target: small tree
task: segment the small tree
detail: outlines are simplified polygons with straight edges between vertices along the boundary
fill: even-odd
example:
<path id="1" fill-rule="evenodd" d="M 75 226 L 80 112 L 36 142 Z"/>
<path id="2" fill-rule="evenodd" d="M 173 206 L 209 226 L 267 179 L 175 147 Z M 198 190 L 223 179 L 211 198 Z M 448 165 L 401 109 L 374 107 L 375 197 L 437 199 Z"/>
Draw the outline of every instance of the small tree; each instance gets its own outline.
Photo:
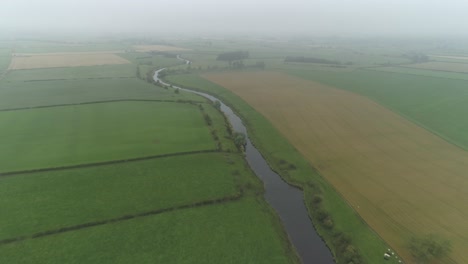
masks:
<path id="1" fill-rule="evenodd" d="M 236 146 L 240 149 L 246 146 L 247 142 L 246 135 L 243 133 L 239 132 L 235 132 L 233 135 L 233 139 Z"/>
<path id="2" fill-rule="evenodd" d="M 424 264 L 429 263 L 435 259 L 440 259 L 447 256 L 451 251 L 451 245 L 450 241 L 443 238 L 437 235 L 433 234 L 429 234 L 422 236 L 415 236 L 411 238 L 408 244 L 410 251 L 417 263 Z"/>
<path id="3" fill-rule="evenodd" d="M 216 109 L 220 110 L 221 109 L 221 105 L 220 101 L 216 100 L 214 102 L 213 100 L 213 105 Z"/>

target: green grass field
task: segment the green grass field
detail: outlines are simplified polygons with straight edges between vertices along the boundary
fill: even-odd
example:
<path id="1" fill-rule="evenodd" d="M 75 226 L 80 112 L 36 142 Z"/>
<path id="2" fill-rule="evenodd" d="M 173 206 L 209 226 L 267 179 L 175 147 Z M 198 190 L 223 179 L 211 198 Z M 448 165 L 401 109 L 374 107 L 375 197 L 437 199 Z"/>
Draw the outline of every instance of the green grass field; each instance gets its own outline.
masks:
<path id="1" fill-rule="evenodd" d="M 12 82 L 0 81 L 1 88 L 0 91 L 0 109 L 16 108 L 62 104 L 70 104 L 94 101 L 124 99 L 140 99 L 169 100 L 173 101 L 180 100 L 191 100 L 203 102 L 206 101 L 199 96 L 183 92 L 176 94 L 172 91 L 166 90 L 135 78 L 125 78 L 123 79 L 104 79 L 82 80 L 65 80 L 51 81 L 29 82 Z"/>
<path id="2" fill-rule="evenodd" d="M 463 148 L 468 149 L 468 134 L 464 132 L 468 130 L 468 120 L 459 117 L 468 115 L 468 81 L 424 76 L 417 76 L 405 74 L 360 70 L 352 72 L 332 72 L 294 69 L 286 72 L 302 78 L 316 81 L 363 95 L 368 97 L 435 133 L 449 141 Z"/>
<path id="3" fill-rule="evenodd" d="M 184 205 L 236 195 L 238 193 L 236 181 L 229 168 L 242 170 L 242 156 L 233 153 L 228 158 L 218 153 L 210 154 L 197 154 L 160 158 L 150 160 L 78 169 L 24 174 L 0 179 L 0 206 L 4 212 L 9 212 L 7 217 L 0 218 L 0 240 L 91 222 L 115 218 L 127 214 L 132 214 Z M 227 158 L 232 161 L 235 165 L 227 165 Z"/>
<path id="4" fill-rule="evenodd" d="M 116 102 L 108 103 L 35 109 L 6 112 L 0 112 L 0 122 L 3 128 L 0 132 L 2 150 L 0 157 L 3 161 L 0 172 L 71 165 L 171 153 L 215 149 L 216 145 L 198 107 L 194 105 L 179 103 L 141 102 Z"/>
<path id="5" fill-rule="evenodd" d="M 244 123 L 249 127 L 249 136 L 260 150 L 271 166 L 284 178 L 289 182 L 299 186 L 304 189 L 305 193 L 306 203 L 312 213 L 313 209 L 310 206 L 313 193 L 316 193 L 316 187 L 322 189 L 324 200 L 324 209 L 331 214 L 338 230 L 352 237 L 353 245 L 358 249 L 366 263 L 380 263 L 382 260 L 382 255 L 388 247 L 385 242 L 372 231 L 359 217 L 354 211 L 343 199 L 310 165 L 295 149 L 265 118 L 237 96 L 227 90 L 196 75 L 190 74 L 183 75 L 169 75 L 166 79 L 171 82 L 184 86 L 196 88 L 214 94 L 225 102 L 229 103 L 244 119 Z M 328 239 L 327 241 L 335 255 L 336 253 L 334 246 L 330 244 L 332 235 L 325 229 L 316 223 L 316 227 L 321 235 Z M 297 168 L 294 170 L 287 170 L 281 164 L 281 160 L 285 160 L 288 164 L 292 164 Z"/>
<path id="6" fill-rule="evenodd" d="M 420 69 L 403 67 L 394 67 L 391 66 L 387 67 L 379 67 L 369 68 L 365 69 L 368 70 L 390 72 L 405 74 L 414 75 L 418 75 L 430 77 L 432 77 L 454 79 L 468 80 L 468 74 L 452 72 L 448 72 L 436 71 Z"/>
<path id="7" fill-rule="evenodd" d="M 9 72 L 6 78 L 7 81 L 29 81 L 42 80 L 40 81 L 48 80 L 79 79 L 102 78 L 115 78 L 136 77 L 136 69 L 134 65 L 130 64 L 123 64 L 121 65 L 111 65 L 89 66 L 78 67 L 56 68 L 21 70 L 16 70 Z"/>
<path id="8" fill-rule="evenodd" d="M 277 228 L 277 222 L 272 220 L 270 210 L 264 203 L 253 198 L 246 198 L 241 201 L 165 213 L 61 234 L 0 246 L 0 262 L 5 263 L 153 263 L 298 263 L 289 251 L 285 250 L 284 241 L 277 238 L 282 235 Z"/>

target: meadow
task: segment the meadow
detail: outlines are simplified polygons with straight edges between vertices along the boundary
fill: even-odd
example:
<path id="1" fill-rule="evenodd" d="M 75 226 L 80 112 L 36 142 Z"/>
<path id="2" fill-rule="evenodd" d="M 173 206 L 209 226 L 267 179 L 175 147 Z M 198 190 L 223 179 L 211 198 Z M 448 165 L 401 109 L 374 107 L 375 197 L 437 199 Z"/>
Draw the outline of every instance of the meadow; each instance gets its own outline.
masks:
<path id="1" fill-rule="evenodd" d="M 113 78 L 111 79 L 88 79 L 26 82 L 23 81 L 7 82 L 7 80 L 0 81 L 2 88 L 0 91 L 0 109 L 11 109 L 66 104 L 75 104 L 89 102 L 131 99 L 142 99 L 175 101 L 180 100 L 184 101 L 191 100 L 205 103 L 205 99 L 195 95 L 187 93 L 183 93 L 175 94 L 173 91 L 160 88 L 135 78 Z"/>
<path id="2" fill-rule="evenodd" d="M 405 67 L 413 68 L 431 70 L 436 71 L 453 72 L 464 73 L 468 73 L 468 65 L 466 62 L 464 63 L 438 62 L 436 61 L 432 62 L 430 62 L 415 64 L 408 65 Z"/>
<path id="3" fill-rule="evenodd" d="M 5 162 L 0 170 L 2 172 L 64 166 L 86 163 L 91 163 L 172 153 L 216 149 L 216 146 L 203 117 L 197 106 L 183 103 L 147 102 L 114 102 L 83 105 L 45 108 L 15 111 L 0 112 L 0 120 L 4 128 L 0 133 L 2 149 L 0 158 Z"/>
<path id="4" fill-rule="evenodd" d="M 390 72 L 405 74 L 414 75 L 418 75 L 430 77 L 444 78 L 451 79 L 455 79 L 468 80 L 468 74 L 455 72 L 439 71 L 412 68 L 406 67 L 388 66 L 386 67 L 380 67 L 366 68 L 366 70 L 368 70 Z"/>
<path id="5" fill-rule="evenodd" d="M 231 155 L 227 157 L 218 153 L 207 153 L 164 157 L 147 160 L 84 168 L 23 174 L 0 178 L 1 208 L 8 212 L 8 217 L 0 218 L 0 240 L 9 239 L 86 223 L 112 219 L 124 215 L 129 215 L 156 210 L 171 208 L 238 195 L 238 181 L 226 167 L 228 158 L 235 164 L 242 164 L 242 158 L 238 155 Z M 240 169 L 235 165 L 231 165 L 232 169 Z"/>
<path id="6" fill-rule="evenodd" d="M 297 259 L 285 247 L 285 242 L 278 239 L 278 223 L 271 219 L 271 209 L 264 203 L 255 198 L 245 198 L 239 201 L 169 212 L 157 215 L 133 219 L 126 221 L 69 232 L 0 246 L 0 262 L 6 263 L 154 263 L 298 263 Z"/>

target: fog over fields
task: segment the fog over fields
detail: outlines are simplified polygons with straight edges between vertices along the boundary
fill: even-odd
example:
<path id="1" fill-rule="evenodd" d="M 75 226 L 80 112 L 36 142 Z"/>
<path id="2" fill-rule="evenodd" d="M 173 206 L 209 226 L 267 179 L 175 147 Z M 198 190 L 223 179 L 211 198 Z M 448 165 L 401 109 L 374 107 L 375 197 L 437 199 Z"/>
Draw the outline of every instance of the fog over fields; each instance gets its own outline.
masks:
<path id="1" fill-rule="evenodd" d="M 1 2 L 0 15 L 0 29 L 5 32 L 28 31 L 53 32 L 57 31 L 70 33 L 70 29 L 77 32 L 110 32 L 114 33 L 145 32 L 166 33 L 171 32 L 184 33 L 304 33 L 326 35 L 423 35 L 466 35 L 465 26 L 468 22 L 465 12 L 468 8 L 468 2 L 461 0 L 393 0 L 315 0 L 311 1 L 303 0 L 277 1 L 263 0 L 252 1 L 246 0 L 231 1 L 223 0 L 157 0 L 151 1 L 143 0 L 7 0 Z"/>

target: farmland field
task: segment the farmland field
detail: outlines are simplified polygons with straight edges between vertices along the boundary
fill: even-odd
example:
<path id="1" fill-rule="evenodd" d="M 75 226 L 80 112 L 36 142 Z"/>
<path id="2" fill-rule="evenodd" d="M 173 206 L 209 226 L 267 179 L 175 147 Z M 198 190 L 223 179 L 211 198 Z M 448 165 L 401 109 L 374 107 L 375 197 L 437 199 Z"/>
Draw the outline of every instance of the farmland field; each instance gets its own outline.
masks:
<path id="1" fill-rule="evenodd" d="M 171 91 L 156 87 L 136 78 L 129 78 L 119 79 L 97 79 L 89 80 L 85 79 L 75 80 L 66 80 L 27 82 L 22 81 L 8 82 L 5 80 L 1 81 L 2 89 L 0 89 L 0 109 L 17 108 L 65 104 L 124 99 L 142 99 L 165 100 L 175 101 L 178 100 L 190 100 L 204 102 L 205 100 L 196 95 L 185 93 L 175 94 Z M 31 78 L 27 76 L 22 77 L 18 75 L 18 78 Z"/>
<path id="2" fill-rule="evenodd" d="M 173 156 L 142 161 L 75 169 L 23 174 L 0 179 L 0 207 L 9 213 L 7 218 L 0 218 L 0 240 L 37 233 L 90 222 L 110 219 L 129 214 L 134 214 L 184 205 L 236 195 L 237 184 L 226 164 L 228 158 L 238 164 L 242 164 L 242 158 L 237 155 L 232 155 L 227 158 L 222 154 L 216 153 Z M 236 166 L 231 164 L 233 171 Z"/>
<path id="3" fill-rule="evenodd" d="M 37 53 L 39 54 L 14 55 L 9 68 L 11 70 L 31 69 L 42 68 L 72 67 L 82 66 L 106 65 L 125 64 L 130 63 L 130 62 L 112 53 L 43 53 L 45 54 Z"/>
<path id="4" fill-rule="evenodd" d="M 76 79 L 105 78 L 126 78 L 135 77 L 135 66 L 130 64 L 123 64 L 119 65 L 106 65 L 92 66 L 76 67 L 54 68 L 40 69 L 18 70 L 9 72 L 6 79 L 9 81 L 33 81 L 42 80 L 40 81 L 51 80 Z"/>
<path id="5" fill-rule="evenodd" d="M 454 72 L 438 71 L 422 69 L 405 67 L 389 66 L 387 67 L 381 67 L 367 68 L 366 70 L 380 71 L 389 72 L 399 73 L 412 75 L 416 75 L 441 78 L 454 79 L 468 80 L 468 74 L 464 73 Z"/>
<path id="6" fill-rule="evenodd" d="M 287 73 L 305 79 L 315 81 L 365 96 L 400 114 L 445 139 L 463 148 L 468 150 L 468 134 L 463 131 L 468 131 L 468 120 L 460 117 L 468 115 L 468 98 L 467 81 L 462 80 L 384 72 L 361 70 L 350 72 L 313 71 L 305 69 L 286 70 Z"/>
<path id="7" fill-rule="evenodd" d="M 187 51 L 188 49 L 183 48 L 174 46 L 160 45 L 134 45 L 133 48 L 138 52 L 152 52 L 150 51 L 161 52 L 180 51 Z"/>
<path id="8" fill-rule="evenodd" d="M 277 223 L 272 221 L 269 208 L 263 203 L 254 198 L 246 198 L 239 201 L 177 211 L 94 227 L 0 246 L 0 262 L 5 263 L 110 263 L 241 263 L 297 263 L 289 250 L 285 250 L 283 242 L 278 239 Z"/>
<path id="9" fill-rule="evenodd" d="M 0 157 L 3 161 L 0 172 L 88 163 L 171 153 L 215 149 L 216 145 L 198 107 L 191 104 L 151 102 L 117 102 L 74 106 L 57 107 L 4 112 L 0 112 L 0 122 L 3 128 L 0 132 L 2 150 Z"/>
<path id="10" fill-rule="evenodd" d="M 453 72 L 464 73 L 468 73 L 468 63 L 461 63 L 441 62 L 425 62 L 427 63 L 413 64 L 405 66 L 406 67 L 413 68 L 430 70 L 439 71 Z"/>
<path id="11" fill-rule="evenodd" d="M 465 173 L 468 169 L 468 156 L 467 152 L 447 142 L 392 112 L 363 97 L 327 86 L 278 73 L 266 73 L 262 72 L 242 73 L 231 72 L 206 75 L 208 79 L 225 87 L 237 94 L 261 113 L 291 142 L 346 199 L 373 229 L 407 259 L 409 255 L 405 248 L 405 240 L 413 233 L 435 232 L 447 236 L 453 243 L 453 252 L 450 256 L 452 261 L 463 263 L 468 260 L 464 253 L 467 243 L 468 226 L 466 220 L 468 188 Z"/>

